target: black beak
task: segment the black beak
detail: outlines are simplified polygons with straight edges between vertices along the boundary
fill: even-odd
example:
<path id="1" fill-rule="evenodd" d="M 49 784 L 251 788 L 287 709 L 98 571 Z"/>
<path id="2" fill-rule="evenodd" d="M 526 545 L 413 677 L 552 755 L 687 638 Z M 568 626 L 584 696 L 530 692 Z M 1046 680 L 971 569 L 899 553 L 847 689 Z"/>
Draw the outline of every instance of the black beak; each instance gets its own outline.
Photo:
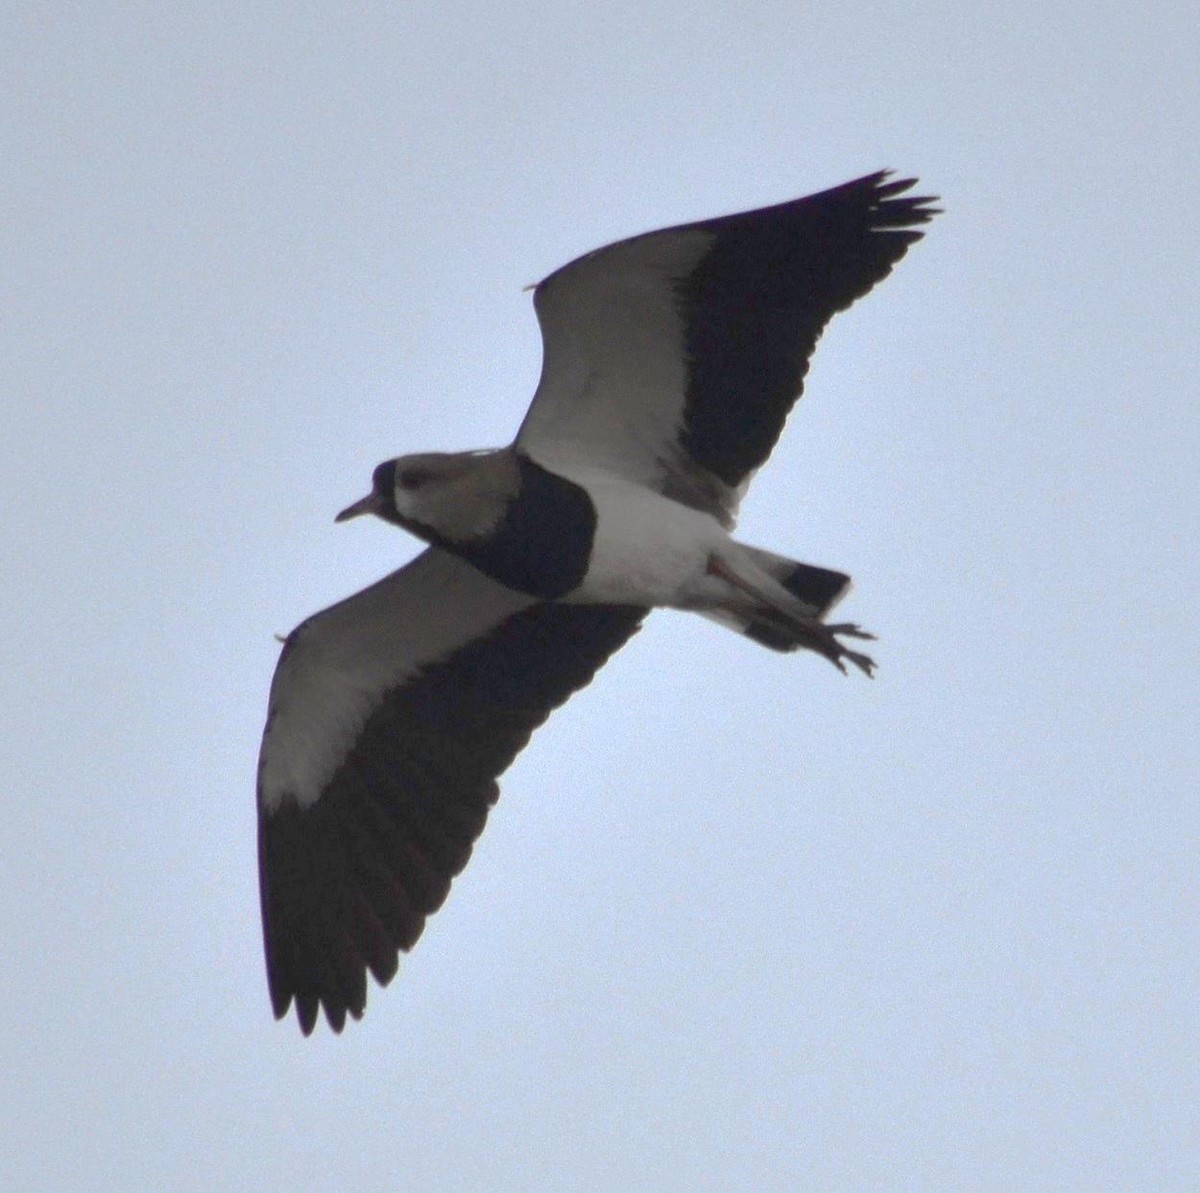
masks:
<path id="1" fill-rule="evenodd" d="M 339 523 L 366 514 L 380 513 L 381 505 L 380 497 L 376 493 L 372 493 L 348 506 L 336 515 L 335 522 Z"/>

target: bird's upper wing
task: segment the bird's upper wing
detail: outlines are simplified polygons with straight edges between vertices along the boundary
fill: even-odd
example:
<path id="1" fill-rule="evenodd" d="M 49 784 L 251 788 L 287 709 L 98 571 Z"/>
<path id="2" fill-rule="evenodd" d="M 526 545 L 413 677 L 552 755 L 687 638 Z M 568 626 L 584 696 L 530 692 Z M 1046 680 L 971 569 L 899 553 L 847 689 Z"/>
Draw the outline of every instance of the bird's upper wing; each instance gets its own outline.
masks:
<path id="1" fill-rule="evenodd" d="M 516 444 L 542 461 L 593 465 L 645 484 L 731 523 L 744 485 L 771 451 L 801 390 L 809 359 L 826 322 L 881 281 L 921 233 L 913 229 L 936 214 L 928 197 L 905 196 L 915 179 L 891 181 L 883 171 L 814 195 L 772 207 L 652 232 L 601 248 L 562 267 L 537 286 L 534 299 L 543 339 L 543 368 L 538 388 Z"/>
<path id="2" fill-rule="evenodd" d="M 453 555 L 432 548 L 382 581 L 301 623 L 287 639 L 274 677 L 259 764 L 258 790 L 260 887 L 268 983 L 276 1017 L 283 1017 L 294 999 L 303 1032 L 310 1033 L 321 1005 L 334 1031 L 364 1011 L 367 969 L 383 985 L 395 974 L 399 950 L 409 950 L 463 868 L 498 793 L 496 780 L 552 710 L 589 681 L 601 664 L 635 632 L 647 610 L 632 607 L 543 604 L 498 584 Z"/>

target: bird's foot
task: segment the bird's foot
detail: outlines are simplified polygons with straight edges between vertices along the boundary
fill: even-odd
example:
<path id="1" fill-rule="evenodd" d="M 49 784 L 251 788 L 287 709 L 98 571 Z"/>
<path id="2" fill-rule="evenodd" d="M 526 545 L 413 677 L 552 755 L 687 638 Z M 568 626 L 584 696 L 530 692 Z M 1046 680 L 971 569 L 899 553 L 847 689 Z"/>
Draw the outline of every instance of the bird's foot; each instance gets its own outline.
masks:
<path id="1" fill-rule="evenodd" d="M 847 674 L 846 661 L 850 662 L 869 677 L 873 677 L 876 664 L 870 656 L 847 648 L 839 639 L 839 636 L 865 640 L 875 640 L 875 636 L 853 623 L 842 623 L 831 625 L 817 623 L 818 631 L 814 636 L 816 640 L 812 647 L 834 664 L 843 674 Z"/>

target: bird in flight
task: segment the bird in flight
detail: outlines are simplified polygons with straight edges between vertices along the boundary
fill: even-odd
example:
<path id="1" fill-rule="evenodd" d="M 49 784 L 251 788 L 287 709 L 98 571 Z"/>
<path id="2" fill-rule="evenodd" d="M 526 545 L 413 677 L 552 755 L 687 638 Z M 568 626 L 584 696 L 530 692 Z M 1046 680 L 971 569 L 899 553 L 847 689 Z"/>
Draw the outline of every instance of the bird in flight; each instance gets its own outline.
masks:
<path id="1" fill-rule="evenodd" d="M 258 834 L 261 905 L 268 985 L 276 1019 L 294 1004 L 302 1032 L 311 1034 L 321 1009 L 335 1033 L 365 1011 L 368 973 L 385 986 L 464 866 L 498 796 L 497 780 L 552 710 L 586 684 L 656 606 L 695 610 L 778 652 L 805 649 L 871 675 L 873 660 L 848 644 L 872 637 L 853 624 L 825 620 L 850 585 L 849 576 L 739 542 L 730 536 L 740 499 L 775 444 L 803 385 L 811 354 L 826 323 L 887 276 L 937 210 L 934 197 L 910 195 L 914 181 L 879 172 L 788 203 L 643 234 L 588 253 L 557 270 L 533 289 L 544 349 L 540 383 L 513 444 L 496 450 L 407 455 L 378 465 L 369 494 L 339 513 L 338 521 L 372 513 L 430 544 L 416 559 L 373 585 L 304 621 L 286 638 L 273 680 L 258 769 Z"/>

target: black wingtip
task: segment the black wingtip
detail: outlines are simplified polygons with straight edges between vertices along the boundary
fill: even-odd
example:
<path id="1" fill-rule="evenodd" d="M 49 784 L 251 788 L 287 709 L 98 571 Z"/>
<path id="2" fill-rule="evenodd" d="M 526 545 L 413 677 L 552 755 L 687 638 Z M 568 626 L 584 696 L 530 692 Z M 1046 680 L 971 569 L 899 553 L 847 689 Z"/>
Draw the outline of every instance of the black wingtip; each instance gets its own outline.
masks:
<path id="1" fill-rule="evenodd" d="M 915 177 L 894 178 L 895 170 L 883 169 L 858 180 L 849 186 L 864 185 L 873 191 L 880 208 L 898 216 L 897 222 L 908 224 L 929 222 L 935 215 L 943 214 L 943 208 L 928 205 L 940 202 L 940 197 L 935 195 L 911 195 L 905 194 L 920 181 Z"/>
<path id="2" fill-rule="evenodd" d="M 310 996 L 304 997 L 297 996 L 295 1002 L 297 1018 L 303 1035 L 307 1037 L 313 1033 L 317 1019 L 319 1000 L 315 997 Z"/>

